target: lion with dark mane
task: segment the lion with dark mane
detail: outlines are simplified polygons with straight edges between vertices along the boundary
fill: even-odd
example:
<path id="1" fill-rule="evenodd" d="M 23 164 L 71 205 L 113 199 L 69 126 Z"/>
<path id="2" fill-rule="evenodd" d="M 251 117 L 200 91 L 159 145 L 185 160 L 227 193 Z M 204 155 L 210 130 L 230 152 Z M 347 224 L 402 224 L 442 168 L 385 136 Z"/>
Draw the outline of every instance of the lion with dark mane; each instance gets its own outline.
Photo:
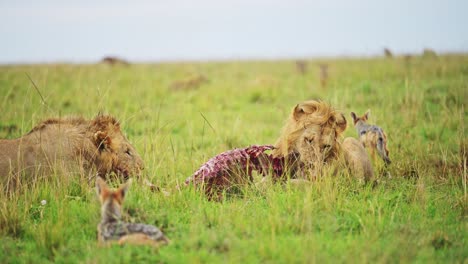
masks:
<path id="1" fill-rule="evenodd" d="M 7 179 L 13 180 L 23 175 L 29 178 L 49 174 L 57 170 L 66 174 L 77 172 L 88 177 L 97 175 L 104 177 L 112 172 L 121 177 L 127 178 L 132 175 L 138 175 L 143 168 L 143 161 L 135 149 L 121 132 L 119 122 L 113 117 L 106 115 L 99 115 L 90 121 L 82 118 L 49 119 L 42 122 L 25 135 L 17 139 L 9 139 L 0 140 L 0 183 Z"/>

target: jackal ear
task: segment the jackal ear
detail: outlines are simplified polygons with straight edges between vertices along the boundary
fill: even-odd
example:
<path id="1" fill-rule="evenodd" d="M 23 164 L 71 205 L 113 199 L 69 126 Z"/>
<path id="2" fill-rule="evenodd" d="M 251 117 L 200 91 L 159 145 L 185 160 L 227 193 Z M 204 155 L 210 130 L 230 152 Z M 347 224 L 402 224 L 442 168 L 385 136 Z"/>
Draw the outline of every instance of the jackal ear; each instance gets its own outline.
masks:
<path id="1" fill-rule="evenodd" d="M 368 109 L 365 113 L 363 117 L 367 120 L 368 120 L 370 113 L 370 109 Z"/>
<path id="2" fill-rule="evenodd" d="M 108 187 L 104 180 L 101 177 L 97 176 L 96 181 L 96 191 L 97 195 L 101 195 L 102 191 Z"/>
<path id="3" fill-rule="evenodd" d="M 354 122 L 356 122 L 357 118 L 356 114 L 353 112 L 351 112 L 351 116 Z"/>
<path id="4" fill-rule="evenodd" d="M 124 184 L 123 184 L 119 187 L 119 191 L 121 194 L 122 198 L 126 198 L 125 197 L 131 185 L 132 181 L 132 179 L 130 179 Z"/>

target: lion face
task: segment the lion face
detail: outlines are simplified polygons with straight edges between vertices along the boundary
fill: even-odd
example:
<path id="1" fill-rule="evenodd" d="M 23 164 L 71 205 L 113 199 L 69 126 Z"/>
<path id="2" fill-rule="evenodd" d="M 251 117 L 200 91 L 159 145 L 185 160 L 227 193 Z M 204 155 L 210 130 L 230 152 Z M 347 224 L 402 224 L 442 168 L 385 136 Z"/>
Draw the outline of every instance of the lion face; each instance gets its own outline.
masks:
<path id="1" fill-rule="evenodd" d="M 320 164 L 325 163 L 336 156 L 337 150 L 337 143 L 336 132 L 333 128 L 329 127 L 325 127 L 316 124 L 312 124 L 305 128 L 304 128 L 303 132 L 298 138 L 295 143 L 294 147 L 299 155 L 301 162 L 316 167 Z"/>
<path id="2" fill-rule="evenodd" d="M 107 117 L 98 117 L 94 122 L 97 130 L 94 134 L 94 142 L 97 147 L 97 154 L 95 160 L 95 165 L 97 166 L 99 175 L 104 176 L 109 173 L 113 172 L 117 175 L 126 179 L 131 176 L 138 176 L 144 168 L 144 164 L 142 159 L 138 154 L 136 150 L 122 133 L 118 122 L 113 119 L 109 121 Z M 99 118 L 102 120 L 97 120 Z"/>
<path id="3" fill-rule="evenodd" d="M 339 150 L 338 138 L 346 128 L 346 120 L 342 114 L 337 112 L 326 103 L 318 101 L 306 101 L 296 106 L 293 110 L 275 146 L 276 148 L 272 154 L 277 157 L 285 157 L 292 153 L 299 154 L 299 159 L 303 165 L 316 168 L 324 164 L 337 157 Z"/>

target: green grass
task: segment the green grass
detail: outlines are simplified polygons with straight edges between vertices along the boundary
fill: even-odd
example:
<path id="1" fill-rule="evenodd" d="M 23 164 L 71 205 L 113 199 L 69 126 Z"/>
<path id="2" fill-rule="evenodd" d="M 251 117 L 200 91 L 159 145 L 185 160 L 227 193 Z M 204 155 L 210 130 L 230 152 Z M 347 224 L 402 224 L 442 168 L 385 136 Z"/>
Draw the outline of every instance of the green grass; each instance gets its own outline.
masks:
<path id="1" fill-rule="evenodd" d="M 132 219 L 160 226 L 173 243 L 159 250 L 143 247 L 127 247 L 98 248 L 96 241 L 96 227 L 99 220 L 99 206 L 93 187 L 77 179 L 68 185 L 62 184 L 59 177 L 39 184 L 28 190 L 20 190 L 10 198 L 0 194 L 0 263 L 103 263 L 112 262 L 187 263 L 226 262 L 230 263 L 377 262 L 462 263 L 468 260 L 468 202 L 466 186 L 466 150 L 468 143 L 466 134 L 468 91 L 468 55 L 452 55 L 435 58 L 389 59 L 341 59 L 309 61 L 307 75 L 298 75 L 293 61 L 185 63 L 122 66 L 92 65 L 0 66 L 0 138 L 16 138 L 27 132 L 40 120 L 54 116 L 81 115 L 90 119 L 100 111 L 114 115 L 122 122 L 123 129 L 146 162 L 145 175 L 157 185 L 170 189 L 179 184 L 209 158 L 228 149 L 256 144 L 274 144 L 285 119 L 294 105 L 308 99 L 323 99 L 345 113 L 349 124 L 351 111 L 361 114 L 371 108 L 371 122 L 379 125 L 387 132 L 392 163 L 390 170 L 393 178 L 380 177 L 377 186 L 363 185 L 357 180 L 341 175 L 326 177 L 315 182 L 298 187 L 287 184 L 274 184 L 267 188 L 243 187 L 241 196 L 228 198 L 223 202 L 209 202 L 200 192 L 187 188 L 166 197 L 160 193 L 153 193 L 138 182 L 132 186 L 125 204 L 130 211 Z M 204 74 L 210 81 L 197 89 L 172 92 L 168 87 L 173 82 L 195 74 Z M 320 87 L 319 63 L 329 63 L 329 82 L 326 88 Z M 44 104 L 26 74 L 34 80 L 44 99 Z M 344 136 L 356 136 L 351 123 Z M 42 207 L 41 200 L 48 200 Z"/>

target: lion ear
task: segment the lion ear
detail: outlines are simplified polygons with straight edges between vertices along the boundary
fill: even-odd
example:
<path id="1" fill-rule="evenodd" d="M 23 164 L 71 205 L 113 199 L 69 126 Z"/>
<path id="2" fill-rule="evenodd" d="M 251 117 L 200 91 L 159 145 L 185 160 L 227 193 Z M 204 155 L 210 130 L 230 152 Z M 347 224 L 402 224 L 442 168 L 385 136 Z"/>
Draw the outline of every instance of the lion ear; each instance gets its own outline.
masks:
<path id="1" fill-rule="evenodd" d="M 293 116 L 296 121 L 300 119 L 302 117 L 307 114 L 311 114 L 317 111 L 317 106 L 316 104 L 306 103 L 300 103 L 302 104 L 297 104 L 293 111 Z"/>
<path id="2" fill-rule="evenodd" d="M 347 126 L 347 122 L 345 116 L 341 113 L 336 116 L 336 131 L 341 134 L 342 133 L 344 132 Z"/>
<path id="3" fill-rule="evenodd" d="M 99 150 L 104 150 L 104 149 L 109 147 L 111 143 L 111 139 L 108 136 L 106 132 L 98 131 L 94 134 L 94 142 L 96 146 L 97 146 Z"/>
<path id="4" fill-rule="evenodd" d="M 293 112 L 293 116 L 295 120 L 299 120 L 305 113 L 303 108 L 298 104 L 297 104 L 294 109 Z"/>

